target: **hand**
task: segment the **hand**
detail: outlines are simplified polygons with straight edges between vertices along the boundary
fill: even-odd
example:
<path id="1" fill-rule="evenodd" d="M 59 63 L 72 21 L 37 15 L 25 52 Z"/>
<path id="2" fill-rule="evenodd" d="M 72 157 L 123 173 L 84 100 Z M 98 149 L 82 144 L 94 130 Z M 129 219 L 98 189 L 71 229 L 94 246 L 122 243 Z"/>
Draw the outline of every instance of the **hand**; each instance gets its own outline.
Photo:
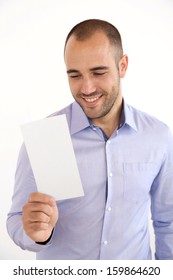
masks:
<path id="1" fill-rule="evenodd" d="M 36 242 L 43 242 L 47 240 L 50 236 L 55 225 L 58 219 L 58 211 L 55 199 L 48 195 L 42 193 L 36 192 L 35 192 L 30 195 L 28 202 L 23 206 L 23 213 L 22 220 L 24 229 L 26 233 L 30 238 Z"/>

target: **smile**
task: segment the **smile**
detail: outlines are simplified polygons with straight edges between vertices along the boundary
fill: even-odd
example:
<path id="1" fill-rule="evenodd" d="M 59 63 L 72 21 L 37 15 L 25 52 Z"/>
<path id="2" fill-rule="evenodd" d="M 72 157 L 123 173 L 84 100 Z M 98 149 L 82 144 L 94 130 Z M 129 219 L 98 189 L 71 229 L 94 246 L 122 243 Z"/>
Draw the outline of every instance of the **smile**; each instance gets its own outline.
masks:
<path id="1" fill-rule="evenodd" d="M 83 99 L 87 102 L 92 103 L 98 100 L 101 96 L 101 95 L 98 96 L 90 98 L 87 98 L 83 97 Z"/>

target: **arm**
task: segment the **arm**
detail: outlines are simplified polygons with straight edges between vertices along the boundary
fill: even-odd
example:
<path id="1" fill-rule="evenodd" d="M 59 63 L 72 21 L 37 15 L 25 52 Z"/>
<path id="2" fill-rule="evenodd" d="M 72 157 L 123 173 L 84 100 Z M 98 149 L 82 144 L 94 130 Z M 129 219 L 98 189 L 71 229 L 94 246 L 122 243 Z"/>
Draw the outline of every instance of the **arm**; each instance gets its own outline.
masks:
<path id="1" fill-rule="evenodd" d="M 50 224 L 46 232 L 45 237 L 42 231 L 42 238 L 36 239 L 35 238 L 31 230 L 31 226 L 35 232 L 36 228 L 36 225 L 32 219 L 32 227 L 31 224 L 31 218 L 33 219 L 33 209 L 32 211 L 33 204 L 36 205 L 35 198 L 35 193 L 31 197 L 31 193 L 37 192 L 37 189 L 33 173 L 30 164 L 26 150 L 24 145 L 22 145 L 19 155 L 16 171 L 15 178 L 15 183 L 13 196 L 12 201 L 12 205 L 9 213 L 8 214 L 7 225 L 7 229 L 10 236 L 17 245 L 24 249 L 37 252 L 49 245 L 39 245 L 34 241 L 44 241 L 48 238 L 49 232 L 52 232 Z M 57 208 L 54 201 L 52 201 L 49 196 L 46 200 L 51 200 L 48 202 L 48 213 L 46 214 L 48 217 L 51 211 L 51 207 L 53 206 L 55 211 L 55 215 L 57 218 Z M 38 209 L 37 207 L 37 221 L 40 212 L 44 211 L 41 215 L 45 222 L 45 216 L 43 215 L 45 208 L 46 204 L 44 200 L 44 207 L 43 205 L 39 212 Z M 47 221 L 50 218 L 46 217 Z M 54 219 L 53 225 L 56 219 L 52 218 Z M 41 196 L 45 196 L 42 193 Z"/>
<path id="2" fill-rule="evenodd" d="M 155 243 L 156 249 L 155 255 L 156 259 L 165 260 L 173 260 L 173 137 L 169 131 L 168 135 L 165 152 L 163 161 L 159 172 L 153 184 L 151 191 L 151 210 L 156 241 Z"/>

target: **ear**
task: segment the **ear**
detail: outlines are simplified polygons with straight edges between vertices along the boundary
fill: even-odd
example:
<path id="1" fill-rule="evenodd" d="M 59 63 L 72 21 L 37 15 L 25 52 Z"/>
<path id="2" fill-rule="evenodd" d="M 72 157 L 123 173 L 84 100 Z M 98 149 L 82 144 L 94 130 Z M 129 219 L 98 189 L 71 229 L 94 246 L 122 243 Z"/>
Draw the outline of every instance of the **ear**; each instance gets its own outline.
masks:
<path id="1" fill-rule="evenodd" d="M 126 55 L 122 55 L 124 56 L 120 59 L 119 64 L 119 73 L 121 78 L 125 78 L 123 77 L 125 76 L 128 65 L 128 56 Z"/>

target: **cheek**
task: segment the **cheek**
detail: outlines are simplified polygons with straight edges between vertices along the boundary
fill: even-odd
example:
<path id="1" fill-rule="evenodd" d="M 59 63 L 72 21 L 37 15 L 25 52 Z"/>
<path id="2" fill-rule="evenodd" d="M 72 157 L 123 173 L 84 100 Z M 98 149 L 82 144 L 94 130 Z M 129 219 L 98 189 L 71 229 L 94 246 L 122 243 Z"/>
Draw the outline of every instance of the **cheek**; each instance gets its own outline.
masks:
<path id="1" fill-rule="evenodd" d="M 69 87 L 72 94 L 75 95 L 78 91 L 79 86 L 78 83 L 74 82 L 75 81 L 68 80 L 69 84 Z"/>
<path id="2" fill-rule="evenodd" d="M 116 80 L 110 77 L 107 78 L 101 81 L 103 82 L 100 83 L 100 87 L 103 91 L 107 92 L 109 92 L 113 89 L 111 88 L 114 87 L 116 83 Z"/>

